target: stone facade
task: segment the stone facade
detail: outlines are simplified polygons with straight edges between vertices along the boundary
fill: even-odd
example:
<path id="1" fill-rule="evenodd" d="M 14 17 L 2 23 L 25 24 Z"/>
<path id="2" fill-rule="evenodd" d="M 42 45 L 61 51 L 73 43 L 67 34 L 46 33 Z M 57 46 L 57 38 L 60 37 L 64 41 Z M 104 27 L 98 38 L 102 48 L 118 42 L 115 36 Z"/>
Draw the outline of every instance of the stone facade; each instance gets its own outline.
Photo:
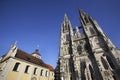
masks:
<path id="1" fill-rule="evenodd" d="M 81 26 L 77 27 L 74 30 L 72 27 L 71 23 L 66 14 L 65 13 L 63 24 L 62 22 L 61 28 L 60 43 L 59 56 L 56 69 L 55 70 L 55 76 L 56 80 L 120 80 L 120 50 L 116 48 L 109 38 L 107 37 L 98 24 L 93 18 L 84 12 L 80 9 L 79 10 Z"/>

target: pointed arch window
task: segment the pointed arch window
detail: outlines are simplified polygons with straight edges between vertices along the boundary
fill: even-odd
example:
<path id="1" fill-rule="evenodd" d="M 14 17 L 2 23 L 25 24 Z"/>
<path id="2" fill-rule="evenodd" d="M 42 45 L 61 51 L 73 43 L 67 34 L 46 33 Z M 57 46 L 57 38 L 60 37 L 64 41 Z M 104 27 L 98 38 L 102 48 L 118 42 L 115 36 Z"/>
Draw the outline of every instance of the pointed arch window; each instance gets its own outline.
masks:
<path id="1" fill-rule="evenodd" d="M 82 21 L 84 25 L 86 25 L 84 19 L 85 18 L 81 18 L 81 22 Z"/>
<path id="2" fill-rule="evenodd" d="M 94 71 L 90 64 L 89 63 L 89 68 L 92 80 L 96 80 L 94 78 Z"/>
<path id="3" fill-rule="evenodd" d="M 69 41 L 70 39 L 70 38 L 69 34 L 66 34 L 66 41 Z"/>
<path id="4" fill-rule="evenodd" d="M 108 56 L 106 56 L 107 59 L 112 69 L 115 69 L 114 63 L 113 63 L 111 58 Z"/>
<path id="5" fill-rule="evenodd" d="M 68 48 L 68 54 L 72 54 L 72 52 L 69 46 Z"/>
<path id="6" fill-rule="evenodd" d="M 79 44 L 77 47 L 77 51 L 80 55 L 81 53 L 82 49 L 81 51 L 81 46 Z"/>
<path id="7" fill-rule="evenodd" d="M 85 44 L 84 48 L 85 48 L 87 52 L 88 50 L 89 52 L 90 48 L 88 44 Z"/>
<path id="8" fill-rule="evenodd" d="M 89 29 L 91 34 L 95 34 L 95 31 L 90 27 Z"/>
<path id="9" fill-rule="evenodd" d="M 66 23 L 64 25 L 64 31 L 65 31 L 69 30 L 69 25 L 70 24 Z"/>
<path id="10" fill-rule="evenodd" d="M 103 65 L 105 69 L 109 69 L 107 68 L 109 67 L 106 61 L 102 56 L 101 59 Z"/>
<path id="11" fill-rule="evenodd" d="M 68 26 L 66 24 L 64 27 L 64 30 L 68 30 Z"/>
<path id="12" fill-rule="evenodd" d="M 67 23 L 66 25 L 65 22 L 62 26 L 63 28 L 63 32 L 66 32 L 68 29 Z"/>
<path id="13" fill-rule="evenodd" d="M 17 62 L 14 67 L 13 70 L 14 71 L 18 71 L 20 64 L 21 63 Z"/>
<path id="14" fill-rule="evenodd" d="M 84 17 L 86 23 L 89 23 L 89 21 L 87 17 Z"/>

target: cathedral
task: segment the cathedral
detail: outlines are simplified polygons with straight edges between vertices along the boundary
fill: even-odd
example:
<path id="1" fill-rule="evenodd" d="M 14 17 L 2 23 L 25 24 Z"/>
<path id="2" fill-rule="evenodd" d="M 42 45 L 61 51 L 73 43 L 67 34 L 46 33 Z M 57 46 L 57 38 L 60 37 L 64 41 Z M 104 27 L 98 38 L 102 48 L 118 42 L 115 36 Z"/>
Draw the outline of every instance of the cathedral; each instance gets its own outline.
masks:
<path id="1" fill-rule="evenodd" d="M 83 11 L 84 10 L 79 9 L 79 12 L 81 25 L 77 27 L 74 29 L 71 24 L 71 23 L 66 14 L 64 15 L 64 19 L 62 25 L 61 23 L 60 42 L 59 55 L 56 68 L 55 71 L 55 80 L 120 80 L 120 50 L 117 48 L 116 47 L 106 35 L 100 27 L 95 19 L 94 19 Z"/>

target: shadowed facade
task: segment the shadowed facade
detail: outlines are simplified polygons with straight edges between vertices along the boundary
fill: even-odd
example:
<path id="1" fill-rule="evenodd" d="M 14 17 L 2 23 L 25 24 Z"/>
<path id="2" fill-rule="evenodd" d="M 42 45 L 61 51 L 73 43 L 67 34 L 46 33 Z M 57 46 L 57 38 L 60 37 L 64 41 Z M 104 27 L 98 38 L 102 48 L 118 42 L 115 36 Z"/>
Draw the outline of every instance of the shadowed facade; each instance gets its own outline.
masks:
<path id="1" fill-rule="evenodd" d="M 55 79 L 58 80 L 120 80 L 120 76 L 119 78 L 120 72 L 120 50 L 115 47 L 115 46 L 102 30 L 96 21 L 90 16 L 80 9 L 79 10 L 81 26 L 79 26 L 74 29 L 73 28 L 70 21 L 67 16 L 66 14 L 65 14 L 63 22 L 61 25 L 60 43 L 59 54 L 57 65 L 55 71 Z"/>

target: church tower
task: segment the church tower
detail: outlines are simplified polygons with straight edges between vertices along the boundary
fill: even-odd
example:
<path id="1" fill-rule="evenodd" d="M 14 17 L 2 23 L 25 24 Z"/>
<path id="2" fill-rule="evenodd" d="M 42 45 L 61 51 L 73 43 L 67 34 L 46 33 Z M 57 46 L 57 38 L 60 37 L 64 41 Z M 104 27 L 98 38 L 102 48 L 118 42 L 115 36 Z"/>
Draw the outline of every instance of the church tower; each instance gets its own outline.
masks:
<path id="1" fill-rule="evenodd" d="M 71 23 L 66 14 L 65 14 L 63 23 L 62 23 L 61 27 L 61 31 L 60 46 L 58 63 L 56 69 L 56 74 L 59 73 L 59 76 L 55 76 L 58 77 L 62 80 L 120 80 L 120 76 L 119 78 L 120 72 L 120 50 L 116 48 L 109 38 L 107 37 L 98 24 L 93 18 L 84 12 L 80 9 L 79 10 L 81 26 L 77 27 L 74 30 L 72 27 Z"/>

